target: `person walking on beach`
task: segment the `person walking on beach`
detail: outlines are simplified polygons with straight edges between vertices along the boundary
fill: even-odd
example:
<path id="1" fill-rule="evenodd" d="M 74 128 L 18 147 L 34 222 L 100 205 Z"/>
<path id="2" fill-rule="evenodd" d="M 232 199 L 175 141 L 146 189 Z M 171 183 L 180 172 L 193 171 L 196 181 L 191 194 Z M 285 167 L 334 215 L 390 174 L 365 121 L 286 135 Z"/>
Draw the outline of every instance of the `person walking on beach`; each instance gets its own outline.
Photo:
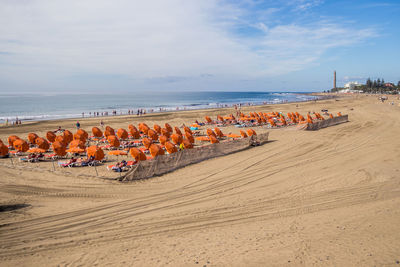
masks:
<path id="1" fill-rule="evenodd" d="M 102 129 L 104 128 L 104 124 L 103 120 L 101 120 L 100 125 Z"/>
<path id="2" fill-rule="evenodd" d="M 77 130 L 79 130 L 80 129 L 80 125 L 79 121 L 77 121 L 76 126 Z"/>

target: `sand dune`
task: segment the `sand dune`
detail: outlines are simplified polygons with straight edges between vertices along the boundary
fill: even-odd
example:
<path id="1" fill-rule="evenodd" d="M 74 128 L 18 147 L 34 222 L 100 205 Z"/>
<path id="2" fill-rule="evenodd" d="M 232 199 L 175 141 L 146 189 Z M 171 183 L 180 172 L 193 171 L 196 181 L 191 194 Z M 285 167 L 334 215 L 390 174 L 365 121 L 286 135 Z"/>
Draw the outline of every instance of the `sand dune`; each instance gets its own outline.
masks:
<path id="1" fill-rule="evenodd" d="M 369 266 L 391 266 L 400 260 L 400 226 L 400 173 L 398 163 L 400 156 L 400 106 L 380 103 L 376 97 L 358 96 L 333 100 L 296 104 L 249 108 L 249 110 L 280 111 L 289 112 L 327 109 L 349 115 L 350 122 L 314 132 L 297 130 L 293 128 L 270 130 L 270 142 L 259 147 L 192 165 L 160 177 L 126 184 L 90 177 L 63 176 L 57 173 L 18 169 L 0 166 L 0 204 L 27 204 L 31 206 L 11 211 L 0 212 L 0 259 L 3 266 L 77 265 L 192 266 L 296 266 L 300 265 Z M 169 121 L 175 124 L 191 122 L 207 113 L 230 113 L 229 110 L 216 111 L 179 112 L 173 115 L 147 117 L 148 121 L 155 122 Z M 22 135 L 38 127 L 44 131 L 61 123 L 63 127 L 74 124 L 72 120 L 60 122 L 43 122 L 18 128 Z M 106 122 L 115 127 L 128 125 L 128 117 L 118 117 Z M 88 119 L 81 122 L 84 127 L 97 124 L 96 120 Z M 4 139 L 13 129 L 0 129 L 0 138 Z"/>

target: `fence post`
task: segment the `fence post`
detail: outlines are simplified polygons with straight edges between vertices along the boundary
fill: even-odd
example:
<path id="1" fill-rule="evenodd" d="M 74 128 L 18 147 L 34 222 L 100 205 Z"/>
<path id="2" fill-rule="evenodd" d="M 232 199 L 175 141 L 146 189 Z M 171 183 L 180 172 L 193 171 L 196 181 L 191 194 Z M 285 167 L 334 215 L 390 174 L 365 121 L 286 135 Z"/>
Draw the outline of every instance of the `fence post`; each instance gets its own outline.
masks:
<path id="1" fill-rule="evenodd" d="M 96 163 L 94 163 L 94 167 L 96 172 L 96 176 L 98 177 L 98 173 L 96 165 Z"/>

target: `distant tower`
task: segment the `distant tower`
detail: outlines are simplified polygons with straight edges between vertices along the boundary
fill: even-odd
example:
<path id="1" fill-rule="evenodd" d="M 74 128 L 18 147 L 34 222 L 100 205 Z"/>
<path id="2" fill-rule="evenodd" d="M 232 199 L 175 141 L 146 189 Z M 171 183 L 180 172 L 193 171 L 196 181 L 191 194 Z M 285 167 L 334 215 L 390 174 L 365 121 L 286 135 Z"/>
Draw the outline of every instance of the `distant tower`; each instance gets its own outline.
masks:
<path id="1" fill-rule="evenodd" d="M 336 71 L 334 71 L 334 75 L 333 88 L 336 89 Z"/>

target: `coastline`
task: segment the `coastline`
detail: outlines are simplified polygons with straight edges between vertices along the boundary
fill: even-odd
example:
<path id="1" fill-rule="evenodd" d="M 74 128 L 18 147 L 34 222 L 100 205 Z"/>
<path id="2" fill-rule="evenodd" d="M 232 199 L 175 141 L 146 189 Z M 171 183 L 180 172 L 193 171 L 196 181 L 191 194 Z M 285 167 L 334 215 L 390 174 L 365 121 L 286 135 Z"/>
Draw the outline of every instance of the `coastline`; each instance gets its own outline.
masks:
<path id="1" fill-rule="evenodd" d="M 213 92 L 216 93 L 243 93 L 244 95 L 243 102 L 238 99 L 238 102 L 219 102 L 203 104 L 184 104 L 176 106 L 171 105 L 167 107 L 156 106 L 152 107 L 147 105 L 149 107 L 136 109 L 119 108 L 104 110 L 97 112 L 83 112 L 75 110 L 70 112 L 70 114 L 57 114 L 49 115 L 52 113 L 39 115 L 39 114 L 27 116 L 18 115 L 16 114 L 7 116 L 3 115 L 0 126 L 5 126 L 6 122 L 6 117 L 11 125 L 17 120 L 23 124 L 24 123 L 43 121 L 63 120 L 68 119 L 74 119 L 78 120 L 86 118 L 105 118 L 114 116 L 129 115 L 136 115 L 139 111 L 143 111 L 148 114 L 155 114 L 169 112 L 175 112 L 195 110 L 206 110 L 224 108 L 230 108 L 235 105 L 250 106 L 266 105 L 275 104 L 288 103 L 309 101 L 314 99 L 298 100 L 294 99 L 290 100 L 285 100 L 283 96 L 288 95 L 294 95 L 292 96 L 300 95 L 315 96 L 310 93 L 286 92 Z M 253 94 L 251 93 L 266 94 L 272 94 L 268 97 L 271 97 L 277 94 L 282 95 L 282 99 L 266 100 L 255 100 L 255 99 L 248 101 L 245 94 Z M 94 113 L 98 113 L 96 117 Z"/>
<path id="2" fill-rule="evenodd" d="M 52 119 L 32 120 L 22 120 L 22 124 L 14 125 L 11 124 L 5 125 L 5 123 L 0 123 L 0 129 L 15 128 L 21 127 L 24 125 L 38 125 L 42 124 L 59 122 L 62 123 L 65 121 L 85 121 L 93 119 L 94 120 L 106 120 L 112 118 L 149 118 L 163 116 L 169 114 L 184 112 L 204 112 L 208 111 L 213 112 L 217 110 L 226 110 L 233 109 L 235 105 L 240 105 L 238 104 L 232 104 L 228 106 L 218 107 L 185 109 L 162 111 L 156 111 L 147 113 L 142 115 L 130 114 L 119 114 L 118 111 L 116 115 L 92 116 L 78 117 L 69 117 Z M 312 95 L 318 97 L 315 99 L 311 99 L 295 101 L 289 101 L 276 103 L 254 104 L 250 103 L 247 105 L 242 105 L 242 108 L 249 108 L 253 107 L 257 108 L 265 106 L 271 106 L 294 103 L 303 103 L 313 101 L 319 101 L 327 99 L 334 98 L 334 97 L 325 95 L 321 95 L 321 93 L 295 93 L 301 95 Z"/>

